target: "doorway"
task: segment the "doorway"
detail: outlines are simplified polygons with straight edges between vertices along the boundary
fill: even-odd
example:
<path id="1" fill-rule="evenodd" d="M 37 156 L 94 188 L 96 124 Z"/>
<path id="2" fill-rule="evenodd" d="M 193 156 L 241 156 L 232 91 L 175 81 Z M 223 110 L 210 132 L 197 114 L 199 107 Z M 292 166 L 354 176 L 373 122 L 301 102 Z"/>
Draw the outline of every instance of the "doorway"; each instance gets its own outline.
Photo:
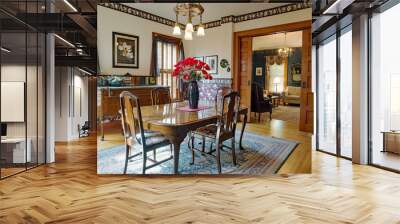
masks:
<path id="1" fill-rule="evenodd" d="M 276 92 L 282 91 L 289 80 L 284 75 L 280 78 L 276 74 L 282 74 L 282 69 L 284 74 L 286 66 L 279 66 L 279 64 L 288 63 L 288 61 L 277 59 L 277 64 L 274 58 L 269 57 L 271 66 L 266 66 L 270 73 L 270 76 L 261 75 L 261 79 L 257 75 L 253 76 L 253 73 L 257 74 L 259 67 L 254 67 L 253 52 L 253 46 L 257 45 L 257 37 L 278 34 L 300 31 L 302 39 L 300 51 L 302 56 L 300 64 L 301 70 L 301 77 L 299 85 L 300 97 L 299 101 L 300 107 L 300 118 L 298 126 L 300 131 L 313 132 L 313 95 L 311 83 L 311 21 L 299 22 L 263 28 L 239 32 L 234 32 L 233 78 L 233 88 L 241 94 L 242 103 L 251 109 L 251 98 L 252 84 L 255 82 L 262 82 L 263 86 Z M 276 77 L 272 79 L 271 68 L 274 72 Z M 248 117 L 250 121 L 251 112 L 249 111 Z"/>

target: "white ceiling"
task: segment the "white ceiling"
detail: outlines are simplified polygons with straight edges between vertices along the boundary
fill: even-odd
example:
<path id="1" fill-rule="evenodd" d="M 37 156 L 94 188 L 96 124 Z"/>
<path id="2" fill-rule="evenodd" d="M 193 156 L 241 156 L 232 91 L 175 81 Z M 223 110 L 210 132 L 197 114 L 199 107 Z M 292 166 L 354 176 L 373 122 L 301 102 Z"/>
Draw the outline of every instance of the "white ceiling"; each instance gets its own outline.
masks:
<path id="1" fill-rule="evenodd" d="M 200 5 L 202 5 L 204 9 L 203 18 L 203 23 L 218 20 L 225 16 L 234 15 L 236 16 L 258 11 L 266 9 L 278 7 L 283 5 L 287 5 L 287 3 L 204 3 Z M 137 9 L 147 12 L 175 21 L 176 17 L 173 9 L 176 5 L 176 3 L 124 3 L 124 4 Z M 179 22 L 185 23 L 187 18 L 185 17 L 179 17 Z M 197 17 L 192 19 L 194 24 L 199 23 L 199 18 Z"/>
<path id="2" fill-rule="evenodd" d="M 268 35 L 264 36 L 254 37 L 252 42 L 253 48 L 253 50 L 258 50 L 275 49 L 287 46 L 288 47 L 301 47 L 302 45 L 302 31 L 298 31 L 294 32 L 290 32 L 286 33 L 286 44 L 285 41 L 285 33 L 280 33 Z"/>

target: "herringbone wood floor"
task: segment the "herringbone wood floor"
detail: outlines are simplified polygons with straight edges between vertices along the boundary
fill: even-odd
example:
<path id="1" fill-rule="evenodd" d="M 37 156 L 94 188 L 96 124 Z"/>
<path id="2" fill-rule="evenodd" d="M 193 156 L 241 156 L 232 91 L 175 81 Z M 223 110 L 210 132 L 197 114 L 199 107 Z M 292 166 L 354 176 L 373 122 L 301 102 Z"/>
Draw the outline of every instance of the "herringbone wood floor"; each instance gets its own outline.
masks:
<path id="1" fill-rule="evenodd" d="M 57 145 L 57 163 L 40 167 L 22 174 L 0 181 L 0 223 L 174 223 L 384 223 L 400 223 L 400 175 L 366 166 L 352 165 L 350 161 L 340 159 L 321 153 L 313 152 L 313 174 L 284 175 L 267 177 L 139 177 L 125 176 L 96 176 L 96 138 L 88 138 L 82 141 Z M 299 166 L 300 162 L 292 155 L 283 169 L 290 170 Z M 252 125 L 248 128 L 253 130 L 262 129 L 266 134 L 274 132 L 257 125 Z M 274 130 L 277 134 L 290 133 L 290 129 Z"/>

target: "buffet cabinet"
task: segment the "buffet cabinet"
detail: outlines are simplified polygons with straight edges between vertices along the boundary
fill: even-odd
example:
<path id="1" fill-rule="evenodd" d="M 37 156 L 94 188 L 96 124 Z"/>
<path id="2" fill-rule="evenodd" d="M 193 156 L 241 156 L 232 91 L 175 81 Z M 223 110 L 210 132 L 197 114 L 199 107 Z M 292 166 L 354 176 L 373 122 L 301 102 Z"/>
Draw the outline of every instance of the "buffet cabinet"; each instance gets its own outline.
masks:
<path id="1" fill-rule="evenodd" d="M 110 118 L 116 118 L 120 116 L 118 112 L 120 108 L 119 96 L 121 92 L 126 91 L 130 92 L 138 97 L 142 106 L 152 105 L 151 95 L 151 91 L 156 88 L 165 88 L 169 89 L 169 87 L 162 86 L 158 86 L 154 85 L 155 86 L 140 86 L 118 87 L 100 87 L 101 105 L 101 111 L 99 111 L 103 118 L 107 117 Z"/>

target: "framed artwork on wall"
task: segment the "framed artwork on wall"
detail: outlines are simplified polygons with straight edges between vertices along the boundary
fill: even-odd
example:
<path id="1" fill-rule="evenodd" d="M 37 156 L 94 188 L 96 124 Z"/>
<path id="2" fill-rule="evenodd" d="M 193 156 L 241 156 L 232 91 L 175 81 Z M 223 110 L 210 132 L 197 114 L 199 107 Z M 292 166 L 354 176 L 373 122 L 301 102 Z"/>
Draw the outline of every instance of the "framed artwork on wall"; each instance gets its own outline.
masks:
<path id="1" fill-rule="evenodd" d="M 293 64 L 291 68 L 291 70 L 293 81 L 301 81 L 301 64 Z"/>
<path id="2" fill-rule="evenodd" d="M 262 76 L 262 67 L 256 67 L 256 76 Z"/>
<path id="3" fill-rule="evenodd" d="M 112 32 L 113 46 L 113 67 L 118 68 L 139 68 L 139 37 L 134 35 L 124 34 L 116 32 Z"/>
<path id="4" fill-rule="evenodd" d="M 210 70 L 209 73 L 212 74 L 217 74 L 218 72 L 218 55 L 214 55 L 210 56 L 206 56 L 205 59 L 205 63 L 206 63 L 210 66 Z"/>
<path id="5" fill-rule="evenodd" d="M 197 56 L 195 57 L 194 58 L 194 59 L 202 61 L 204 61 L 204 57 L 202 56 Z"/>

